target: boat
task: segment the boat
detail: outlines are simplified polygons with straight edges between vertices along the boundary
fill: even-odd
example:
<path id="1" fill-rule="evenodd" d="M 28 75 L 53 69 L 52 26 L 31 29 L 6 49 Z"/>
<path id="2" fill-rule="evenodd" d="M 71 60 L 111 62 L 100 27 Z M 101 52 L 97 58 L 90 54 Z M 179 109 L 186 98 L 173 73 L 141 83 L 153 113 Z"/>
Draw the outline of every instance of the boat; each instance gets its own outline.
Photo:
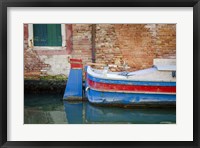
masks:
<path id="1" fill-rule="evenodd" d="M 123 71 L 121 72 L 111 72 L 107 66 L 103 70 L 95 69 L 90 66 L 87 66 L 86 71 L 86 85 L 85 92 L 89 102 L 93 104 L 100 105 L 125 106 L 143 106 L 158 107 L 162 106 L 167 107 L 176 106 L 176 59 L 154 59 L 152 67 L 145 69 L 132 72 Z"/>

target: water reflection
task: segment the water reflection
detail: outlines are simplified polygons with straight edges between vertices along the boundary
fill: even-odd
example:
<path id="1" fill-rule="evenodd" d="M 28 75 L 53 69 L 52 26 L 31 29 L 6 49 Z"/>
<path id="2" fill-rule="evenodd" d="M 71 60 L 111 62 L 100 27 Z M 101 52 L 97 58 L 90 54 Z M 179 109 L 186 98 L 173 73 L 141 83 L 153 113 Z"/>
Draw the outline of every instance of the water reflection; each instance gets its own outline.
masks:
<path id="1" fill-rule="evenodd" d="M 68 122 L 66 116 L 66 112 L 65 114 L 63 103 L 60 99 L 63 96 L 54 94 L 55 95 L 43 94 L 25 94 L 24 101 L 24 123 L 27 124 L 64 124 Z"/>
<path id="2" fill-rule="evenodd" d="M 69 103 L 66 101 L 64 101 L 64 105 L 65 109 L 66 117 L 68 119 L 68 123 L 71 124 L 82 124 L 83 122 L 83 104 L 82 102 L 78 102 L 77 104 L 77 102 Z"/>
<path id="3" fill-rule="evenodd" d="M 113 108 L 109 108 L 93 106 L 89 104 L 86 104 L 86 121 L 89 123 L 126 123 L 143 124 L 168 123 L 175 123 L 176 116 L 175 115 L 175 109 L 171 110 L 167 109 L 150 109 L 152 108 L 146 109 L 135 109 Z"/>
<path id="4" fill-rule="evenodd" d="M 87 102 L 72 102 L 62 101 L 62 95 L 48 94 L 26 94 L 24 102 L 24 123 L 27 124 L 85 124 L 120 124 L 118 123 L 126 124 L 130 123 L 131 124 L 148 124 L 171 123 L 176 123 L 176 109 L 127 109 L 121 108 L 105 107 L 101 107 L 92 105 Z"/>

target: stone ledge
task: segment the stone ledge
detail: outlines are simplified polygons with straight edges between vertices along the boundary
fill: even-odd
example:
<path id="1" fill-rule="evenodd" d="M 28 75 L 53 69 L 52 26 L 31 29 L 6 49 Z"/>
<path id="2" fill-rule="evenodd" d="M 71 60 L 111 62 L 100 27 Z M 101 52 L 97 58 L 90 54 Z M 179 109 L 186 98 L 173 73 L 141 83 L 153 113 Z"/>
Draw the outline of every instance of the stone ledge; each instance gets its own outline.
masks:
<path id="1" fill-rule="evenodd" d="M 24 93 L 55 93 L 64 94 L 64 92 L 67 81 L 61 80 L 24 80 Z"/>

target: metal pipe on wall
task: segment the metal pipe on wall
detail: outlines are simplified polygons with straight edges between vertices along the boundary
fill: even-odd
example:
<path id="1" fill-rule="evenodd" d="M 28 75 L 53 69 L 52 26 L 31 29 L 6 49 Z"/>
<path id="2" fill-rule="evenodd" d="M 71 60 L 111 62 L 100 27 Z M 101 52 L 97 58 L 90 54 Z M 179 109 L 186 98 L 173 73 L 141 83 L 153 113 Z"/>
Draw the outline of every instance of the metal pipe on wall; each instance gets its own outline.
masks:
<path id="1" fill-rule="evenodd" d="M 96 24 L 92 24 L 92 62 L 95 63 L 96 59 L 96 54 L 95 56 L 96 52 L 95 45 L 96 31 Z"/>

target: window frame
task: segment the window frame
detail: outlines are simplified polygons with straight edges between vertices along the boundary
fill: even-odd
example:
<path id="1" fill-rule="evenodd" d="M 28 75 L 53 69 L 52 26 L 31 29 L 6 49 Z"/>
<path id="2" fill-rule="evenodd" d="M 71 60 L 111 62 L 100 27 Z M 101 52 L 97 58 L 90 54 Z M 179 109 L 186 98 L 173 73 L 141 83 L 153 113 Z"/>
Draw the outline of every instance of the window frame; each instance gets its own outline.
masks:
<path id="1" fill-rule="evenodd" d="M 33 29 L 33 24 L 35 23 L 30 23 L 32 24 L 28 24 L 28 46 L 32 48 L 34 50 L 61 50 L 66 47 L 66 35 L 65 28 L 66 30 L 65 24 L 61 24 L 61 32 L 62 42 L 62 46 L 34 46 L 34 41 L 33 36 L 34 38 Z"/>

